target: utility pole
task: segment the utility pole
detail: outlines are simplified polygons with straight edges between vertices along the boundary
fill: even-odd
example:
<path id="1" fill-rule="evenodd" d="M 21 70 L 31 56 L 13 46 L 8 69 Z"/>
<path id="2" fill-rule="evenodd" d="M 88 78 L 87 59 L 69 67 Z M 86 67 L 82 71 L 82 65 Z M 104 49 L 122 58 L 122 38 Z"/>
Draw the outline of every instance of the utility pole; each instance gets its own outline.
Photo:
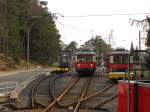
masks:
<path id="1" fill-rule="evenodd" d="M 27 70 L 29 70 L 30 56 L 30 31 L 33 25 L 34 24 L 28 24 L 30 23 L 30 19 L 37 18 L 41 16 L 31 16 L 28 20 L 26 24 L 27 24 Z"/>
<path id="2" fill-rule="evenodd" d="M 29 42 L 30 36 L 29 38 L 30 34 L 30 28 L 28 28 L 27 33 L 27 70 L 29 70 L 29 60 L 30 62 L 29 58 L 30 54 L 29 53 Z"/>
<path id="3" fill-rule="evenodd" d="M 108 44 L 111 45 L 111 39 L 113 39 L 113 31 L 114 33 L 113 29 L 112 29 L 109 34 L 108 39 Z"/>
<path id="4" fill-rule="evenodd" d="M 141 32 L 139 30 L 139 50 L 141 50 Z"/>
<path id="5" fill-rule="evenodd" d="M 97 58 L 98 66 L 99 64 L 99 53 L 98 50 L 99 52 L 98 45 L 98 37 L 96 37 L 96 48 Z"/>
<path id="6" fill-rule="evenodd" d="M 142 59 L 141 61 L 142 56 L 141 58 L 141 52 L 139 52 L 139 70 L 140 69 L 142 68 L 142 61 L 141 63 Z M 141 32 L 139 30 L 139 51 L 141 50 Z M 139 72 L 140 78 L 139 76 L 140 80 L 142 75 L 142 70 L 141 69 Z"/>
<path id="7" fill-rule="evenodd" d="M 27 22 L 27 70 L 29 70 L 30 56 L 30 31 L 31 29 L 33 24 L 29 24 L 30 18 Z M 31 20 L 33 18 L 37 18 L 37 16 L 31 16 Z"/>

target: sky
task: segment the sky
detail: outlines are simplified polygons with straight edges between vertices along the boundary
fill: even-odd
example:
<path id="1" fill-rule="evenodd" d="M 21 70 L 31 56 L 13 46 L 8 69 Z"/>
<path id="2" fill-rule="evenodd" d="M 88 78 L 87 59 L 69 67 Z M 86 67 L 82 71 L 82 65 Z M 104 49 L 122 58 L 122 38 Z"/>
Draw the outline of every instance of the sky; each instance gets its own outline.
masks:
<path id="1" fill-rule="evenodd" d="M 71 41 L 75 41 L 80 45 L 97 35 L 102 36 L 102 38 L 107 42 L 105 43 L 109 43 L 109 36 L 110 38 L 110 44 L 111 44 L 113 48 L 119 47 L 123 47 L 129 49 L 132 41 L 134 46 L 134 47 L 138 47 L 139 35 L 139 30 L 143 32 L 143 28 L 140 26 L 135 26 L 137 25 L 131 26 L 130 19 L 142 20 L 146 18 L 147 15 L 150 15 L 150 0 L 47 0 L 48 2 L 48 7 L 50 12 L 52 13 L 56 13 L 57 19 L 55 19 L 56 25 L 58 29 L 61 36 L 61 40 L 67 44 L 71 42 Z M 144 33 L 140 33 L 142 34 L 141 36 L 142 48 L 144 48 L 144 42 L 145 38 Z M 136 14 L 134 15 L 129 15 L 131 14 Z"/>

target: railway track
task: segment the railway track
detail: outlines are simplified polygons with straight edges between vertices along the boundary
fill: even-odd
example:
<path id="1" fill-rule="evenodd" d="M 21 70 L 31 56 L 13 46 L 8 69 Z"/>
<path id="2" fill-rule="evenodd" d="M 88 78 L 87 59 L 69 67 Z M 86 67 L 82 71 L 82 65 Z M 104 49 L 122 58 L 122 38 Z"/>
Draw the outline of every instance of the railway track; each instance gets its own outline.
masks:
<path id="1" fill-rule="evenodd" d="M 62 92 L 63 91 L 54 94 L 54 92 L 52 91 L 57 91 L 53 89 L 54 83 L 52 87 L 51 87 L 53 96 L 55 100 L 46 108 L 41 112 L 57 111 L 56 112 L 61 110 L 62 112 L 63 110 L 66 112 L 70 110 L 71 110 L 74 112 L 76 112 L 82 110 L 82 111 L 96 109 L 103 111 L 107 111 L 107 109 L 104 109 L 100 107 L 108 103 L 117 97 L 117 94 L 111 92 L 114 88 L 114 84 L 110 83 L 110 84 L 108 84 L 109 82 L 106 81 L 106 83 L 102 83 L 104 81 L 101 81 L 101 85 L 100 90 L 98 90 L 95 88 L 97 83 L 99 83 L 94 80 L 98 78 L 96 77 L 92 76 L 94 77 L 87 77 L 77 78 L 73 80 L 75 81 L 71 81 L 70 85 Z M 97 98 L 100 99 L 100 98 L 104 100 L 95 100 L 96 99 L 97 99 Z M 104 95 L 105 97 L 107 99 L 104 99 Z M 106 92 L 107 94 L 107 95 L 105 94 Z M 94 103 L 93 100 L 93 98 L 94 99 Z M 55 108 L 53 108 L 54 106 L 55 106 Z M 108 95 L 111 94 L 113 95 Z M 57 108 L 56 106 L 55 105 L 57 105 Z M 113 97 L 110 97 L 111 96 Z"/>
<path id="2" fill-rule="evenodd" d="M 32 87 L 31 94 L 31 104 L 32 108 L 41 107 L 39 106 L 45 107 L 51 102 L 53 101 L 53 98 L 51 94 L 50 93 L 49 86 L 51 82 L 51 80 L 55 77 L 51 77 L 47 76 L 48 77 L 45 77 L 41 79 L 38 80 L 36 84 Z"/>
<path id="3" fill-rule="evenodd" d="M 35 80 L 31 80 L 28 82 L 24 82 L 26 83 L 28 83 L 24 85 L 19 88 L 20 89 L 21 87 L 21 91 L 15 91 L 19 93 L 17 94 L 19 94 L 17 99 L 13 99 L 12 105 L 17 109 L 20 109 L 31 108 L 31 100 L 32 98 L 31 93 L 39 81 L 40 79 L 41 81 L 47 77 L 49 76 L 44 75 L 39 77 L 34 79 Z"/>
<path id="4" fill-rule="evenodd" d="M 111 108 L 115 110 L 118 110 L 117 109 L 117 105 L 113 107 L 112 105 L 113 100 L 116 100 L 117 96 L 117 92 L 113 90 L 116 90 L 116 85 L 112 84 L 108 84 L 110 85 L 107 85 L 101 89 L 101 90 L 94 93 L 90 94 L 83 98 L 82 102 L 83 102 L 81 106 L 81 108 L 92 109 L 107 111 Z M 117 111 L 113 111 L 115 112 Z"/>
<path id="5" fill-rule="evenodd" d="M 57 102 L 59 106 L 60 107 L 67 108 L 75 106 L 74 111 L 75 112 L 77 112 L 78 109 L 81 101 L 79 100 L 83 98 L 86 92 L 90 82 L 91 78 L 76 78 L 70 85 L 70 86 L 65 89 L 63 93 L 62 93 L 58 96 L 59 97 L 55 96 L 54 95 L 55 99 L 51 104 L 50 103 L 48 107 L 43 110 L 43 112 L 48 112 Z"/>
<path id="6" fill-rule="evenodd" d="M 60 74 L 62 75 L 40 77 L 40 78 L 33 81 L 28 85 L 27 84 L 27 88 L 22 91 L 22 97 L 24 94 L 28 100 L 26 106 L 22 106 L 21 108 L 17 108 L 18 109 L 27 109 L 38 110 L 33 112 L 71 112 L 69 111 L 76 112 L 116 112 L 117 110 L 117 86 L 111 83 L 106 77 L 102 79 L 100 78 L 98 72 L 91 77 L 78 77 L 80 76 L 74 74 L 68 75 Z M 28 111 L 23 111 L 26 112 L 30 112 L 30 110 L 26 110 Z M 17 107 L 19 107 L 21 104 L 19 106 L 17 101 Z M 27 90 L 29 91 L 24 91 Z M 20 112 L 22 111 L 17 111 Z"/>
<path id="7" fill-rule="evenodd" d="M 51 86 L 56 79 L 59 80 L 57 79 L 61 79 L 61 77 L 65 77 L 62 75 L 58 75 L 56 76 L 47 76 L 40 79 L 36 82 L 32 88 L 30 98 L 31 96 L 31 107 L 34 108 L 44 108 L 48 106 L 48 104 L 54 101 L 54 98 L 51 90 Z M 64 80 L 70 80 L 70 78 L 71 77 L 67 76 L 64 78 L 63 79 Z M 66 84 L 63 85 L 65 86 L 68 84 L 64 85 Z"/>

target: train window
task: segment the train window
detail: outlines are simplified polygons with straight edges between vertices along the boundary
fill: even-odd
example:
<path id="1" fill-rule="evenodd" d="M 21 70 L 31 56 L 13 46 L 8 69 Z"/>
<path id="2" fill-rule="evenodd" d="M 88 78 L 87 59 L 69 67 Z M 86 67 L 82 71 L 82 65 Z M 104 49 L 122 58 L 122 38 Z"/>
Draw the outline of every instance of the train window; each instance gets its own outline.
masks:
<path id="1" fill-rule="evenodd" d="M 123 55 L 122 58 L 122 64 L 128 64 L 128 55 Z"/>
<path id="2" fill-rule="evenodd" d="M 114 55 L 113 63 L 117 64 L 121 64 L 121 56 L 119 55 Z"/>
<path id="3" fill-rule="evenodd" d="M 85 62 L 86 60 L 85 56 L 83 55 L 78 55 L 77 57 L 77 61 L 80 62 Z"/>
<path id="4" fill-rule="evenodd" d="M 85 58 L 78 58 L 78 62 L 85 62 L 86 61 Z"/>
<path id="5" fill-rule="evenodd" d="M 86 57 L 86 61 L 89 62 L 93 62 L 93 55 L 87 55 Z"/>
<path id="6" fill-rule="evenodd" d="M 82 55 L 77 55 L 76 58 L 78 62 L 96 62 L 96 56 L 94 55 L 89 54 L 85 55 L 86 54 L 80 54 Z"/>
<path id="7" fill-rule="evenodd" d="M 113 63 L 113 56 L 110 56 L 110 63 Z"/>

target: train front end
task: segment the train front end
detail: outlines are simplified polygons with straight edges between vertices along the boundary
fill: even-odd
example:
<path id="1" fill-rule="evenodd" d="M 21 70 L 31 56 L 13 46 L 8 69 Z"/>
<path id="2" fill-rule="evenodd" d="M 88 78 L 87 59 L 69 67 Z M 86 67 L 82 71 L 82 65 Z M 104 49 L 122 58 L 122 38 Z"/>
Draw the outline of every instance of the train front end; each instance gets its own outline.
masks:
<path id="1" fill-rule="evenodd" d="M 76 72 L 78 72 L 80 74 L 85 74 L 83 73 L 89 74 L 93 74 L 96 69 L 96 54 L 93 52 L 79 52 L 75 54 L 75 68 Z"/>

